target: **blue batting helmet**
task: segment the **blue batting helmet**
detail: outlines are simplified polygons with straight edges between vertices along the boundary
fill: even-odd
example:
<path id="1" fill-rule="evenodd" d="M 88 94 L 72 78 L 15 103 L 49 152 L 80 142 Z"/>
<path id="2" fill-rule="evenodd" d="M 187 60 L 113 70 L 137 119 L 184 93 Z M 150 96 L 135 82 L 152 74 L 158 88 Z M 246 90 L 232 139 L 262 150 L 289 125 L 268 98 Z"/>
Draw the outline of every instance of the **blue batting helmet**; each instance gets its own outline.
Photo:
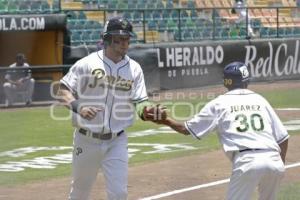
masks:
<path id="1" fill-rule="evenodd" d="M 247 87 L 248 84 L 250 79 L 250 74 L 248 70 L 248 68 L 246 64 L 241 62 L 233 62 L 227 65 L 226 65 L 223 71 L 224 77 L 224 86 L 230 89 L 238 88 L 242 88 Z"/>

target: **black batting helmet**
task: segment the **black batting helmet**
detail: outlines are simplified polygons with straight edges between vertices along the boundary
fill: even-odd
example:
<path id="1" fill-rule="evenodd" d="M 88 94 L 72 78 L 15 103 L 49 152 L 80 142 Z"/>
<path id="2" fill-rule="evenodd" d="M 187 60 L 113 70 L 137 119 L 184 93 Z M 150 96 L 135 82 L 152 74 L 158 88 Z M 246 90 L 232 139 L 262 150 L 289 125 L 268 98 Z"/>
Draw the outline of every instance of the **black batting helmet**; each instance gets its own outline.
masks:
<path id="1" fill-rule="evenodd" d="M 248 70 L 248 68 L 246 64 L 241 62 L 233 62 L 227 65 L 226 65 L 223 71 L 224 77 L 224 86 L 228 88 L 229 89 L 239 88 L 243 88 L 247 87 L 248 84 L 250 79 L 250 74 Z"/>
<path id="2" fill-rule="evenodd" d="M 127 19 L 120 17 L 116 17 L 109 19 L 105 24 L 103 31 L 103 36 L 102 34 L 103 40 L 107 40 L 111 35 L 123 35 L 134 36 L 133 32 L 133 28 L 131 24 Z"/>

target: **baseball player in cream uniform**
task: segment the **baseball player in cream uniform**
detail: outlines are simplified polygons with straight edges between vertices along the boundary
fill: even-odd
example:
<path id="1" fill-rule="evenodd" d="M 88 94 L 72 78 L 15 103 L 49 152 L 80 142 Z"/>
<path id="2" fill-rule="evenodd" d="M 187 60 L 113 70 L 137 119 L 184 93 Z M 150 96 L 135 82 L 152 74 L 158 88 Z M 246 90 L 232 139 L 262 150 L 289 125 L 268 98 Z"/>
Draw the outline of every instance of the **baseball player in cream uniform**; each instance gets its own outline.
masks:
<path id="1" fill-rule="evenodd" d="M 259 196 L 259 200 L 275 200 L 278 189 L 285 170 L 284 165 L 285 157 L 287 149 L 289 136 L 282 123 L 268 102 L 261 96 L 247 89 L 250 76 L 246 64 L 239 62 L 234 62 L 227 65 L 224 69 L 224 84 L 229 91 L 206 104 L 199 113 L 189 120 L 183 123 L 179 122 L 166 116 L 161 120 L 156 123 L 164 124 L 183 134 L 188 135 L 190 134 L 199 140 L 214 129 L 217 129 L 219 139 L 225 153 L 232 162 L 232 172 L 226 200 L 250 200 L 255 189 L 258 187 Z"/>
<path id="2" fill-rule="evenodd" d="M 126 55 L 129 45 L 130 36 L 132 36 L 132 25 L 125 19 L 116 17 L 107 21 L 103 32 L 104 49 L 89 55 L 76 62 L 70 69 L 68 73 L 62 78 L 60 88 L 58 93 L 62 102 L 73 111 L 73 124 L 76 128 L 74 135 L 74 146 L 72 166 L 73 170 L 71 190 L 69 197 L 70 200 L 87 200 L 99 169 L 101 168 L 105 179 L 105 186 L 108 200 L 127 200 L 128 164 L 127 137 L 123 130 L 133 124 L 136 109 L 142 118 L 141 111 L 148 105 L 147 100 L 148 99 L 142 70 L 139 64 Z"/>
<path id="3" fill-rule="evenodd" d="M 18 53 L 16 57 L 16 62 L 9 66 L 11 68 L 5 76 L 5 82 L 3 85 L 4 92 L 6 97 L 6 105 L 7 107 L 12 105 L 17 99 L 17 94 L 22 91 L 25 101 L 25 105 L 30 105 L 32 101 L 32 98 L 34 90 L 35 80 L 32 78 L 29 64 L 25 62 L 26 58 L 24 54 L 20 53 Z M 17 69 L 19 70 L 14 69 L 17 67 L 21 67 L 24 69 Z"/>

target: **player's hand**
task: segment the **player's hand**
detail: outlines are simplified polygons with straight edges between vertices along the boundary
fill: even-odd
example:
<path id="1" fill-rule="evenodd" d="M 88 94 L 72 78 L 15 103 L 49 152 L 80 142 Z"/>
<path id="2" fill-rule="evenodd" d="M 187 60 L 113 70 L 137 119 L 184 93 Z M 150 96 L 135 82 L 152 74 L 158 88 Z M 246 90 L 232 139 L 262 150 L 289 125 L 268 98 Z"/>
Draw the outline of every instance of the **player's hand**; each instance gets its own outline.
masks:
<path id="1" fill-rule="evenodd" d="M 151 121 L 157 124 L 166 124 L 167 118 L 168 120 L 167 108 L 163 106 L 157 105 L 157 115 L 156 119 L 155 119 Z"/>
<path id="2" fill-rule="evenodd" d="M 158 104 L 154 106 L 148 106 L 144 107 L 143 113 L 143 117 L 145 121 L 151 121 L 157 123 L 161 120 L 165 120 L 167 117 L 166 107 L 162 106 L 159 104 Z"/>
<path id="3" fill-rule="evenodd" d="M 22 79 L 20 79 L 16 81 L 15 84 L 17 86 L 23 85 L 21 84 L 23 83 Z"/>
<path id="4" fill-rule="evenodd" d="M 91 120 L 95 118 L 98 112 L 102 111 L 103 109 L 91 106 L 85 106 L 79 109 L 81 110 L 78 112 L 82 118 L 89 120 Z"/>

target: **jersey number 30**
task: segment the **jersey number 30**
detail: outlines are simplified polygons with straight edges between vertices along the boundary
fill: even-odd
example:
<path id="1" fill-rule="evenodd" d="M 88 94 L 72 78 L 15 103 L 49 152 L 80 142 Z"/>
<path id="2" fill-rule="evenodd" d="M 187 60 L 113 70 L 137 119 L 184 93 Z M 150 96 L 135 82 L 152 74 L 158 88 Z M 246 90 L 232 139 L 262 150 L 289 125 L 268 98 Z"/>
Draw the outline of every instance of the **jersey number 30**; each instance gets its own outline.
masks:
<path id="1" fill-rule="evenodd" d="M 264 129 L 264 127 L 263 118 L 258 114 L 254 114 L 250 115 L 250 119 L 245 115 L 244 114 L 240 114 L 236 116 L 235 119 L 237 121 L 241 124 L 236 128 L 238 132 L 246 132 L 249 128 L 250 127 L 255 131 L 260 131 Z M 249 122 L 250 121 L 250 124 Z"/>

